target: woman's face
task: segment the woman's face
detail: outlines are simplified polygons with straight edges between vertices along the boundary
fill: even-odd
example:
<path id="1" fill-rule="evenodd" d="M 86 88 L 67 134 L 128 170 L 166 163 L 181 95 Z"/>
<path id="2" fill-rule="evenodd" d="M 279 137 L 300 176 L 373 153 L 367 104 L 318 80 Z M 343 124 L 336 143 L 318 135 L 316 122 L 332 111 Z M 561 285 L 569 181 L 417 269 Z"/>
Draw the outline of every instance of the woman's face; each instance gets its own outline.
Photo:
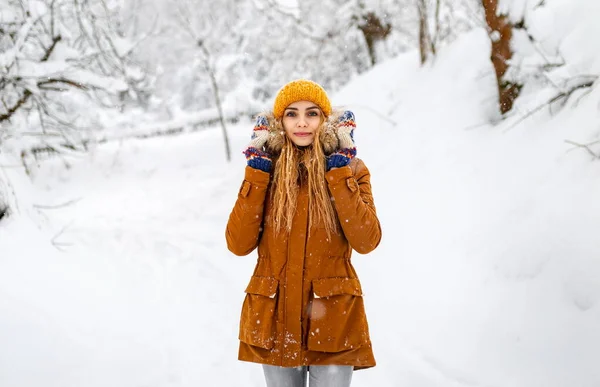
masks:
<path id="1" fill-rule="evenodd" d="M 323 119 L 323 114 L 317 105 L 309 101 L 298 101 L 289 105 L 284 111 L 282 121 L 283 127 L 287 135 L 296 146 L 306 146 L 311 145 L 314 141 L 319 127 Z"/>

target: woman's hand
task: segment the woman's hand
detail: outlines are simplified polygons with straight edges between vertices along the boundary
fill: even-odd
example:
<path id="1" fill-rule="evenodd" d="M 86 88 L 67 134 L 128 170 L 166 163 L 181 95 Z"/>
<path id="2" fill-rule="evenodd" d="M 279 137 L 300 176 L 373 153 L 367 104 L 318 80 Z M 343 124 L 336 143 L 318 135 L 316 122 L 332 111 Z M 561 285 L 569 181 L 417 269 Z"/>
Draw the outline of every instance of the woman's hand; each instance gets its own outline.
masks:
<path id="1" fill-rule="evenodd" d="M 356 126 L 354 114 L 350 111 L 345 111 L 340 117 L 338 121 L 337 135 L 339 146 L 337 150 L 327 157 L 327 170 L 330 170 L 348 165 L 352 159 L 357 155 L 356 147 L 353 138 L 353 133 Z"/>
<path id="2" fill-rule="evenodd" d="M 249 145 L 244 151 L 247 161 L 247 165 L 255 169 L 258 169 L 268 173 L 271 171 L 272 165 L 271 155 L 264 151 L 264 146 L 269 138 L 268 121 L 265 116 L 258 116 Z"/>

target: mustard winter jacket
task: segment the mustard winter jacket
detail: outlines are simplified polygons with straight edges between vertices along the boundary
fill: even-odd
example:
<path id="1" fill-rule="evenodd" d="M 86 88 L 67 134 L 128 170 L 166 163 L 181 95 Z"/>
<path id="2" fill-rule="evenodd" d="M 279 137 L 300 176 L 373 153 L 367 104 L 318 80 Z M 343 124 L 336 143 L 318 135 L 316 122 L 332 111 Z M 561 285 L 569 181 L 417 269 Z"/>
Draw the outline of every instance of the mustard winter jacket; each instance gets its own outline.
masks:
<path id="1" fill-rule="evenodd" d="M 270 212 L 269 190 L 271 174 L 246 166 L 244 180 L 227 224 L 226 237 L 229 250 L 238 256 L 247 255 L 258 247 L 258 261 L 247 287 L 240 320 L 239 339 L 239 360 L 289 367 L 305 365 L 353 365 L 355 369 L 371 367 L 375 365 L 363 301 L 361 285 L 351 261 L 352 250 L 365 255 L 376 248 L 381 238 L 381 230 L 373 200 L 368 169 L 360 159 L 354 158 L 349 166 L 334 169 L 326 173 L 326 180 L 338 217 L 341 231 L 328 238 L 323 224 L 308 231 L 308 194 L 305 186 L 301 186 L 291 231 L 286 239 L 276 235 L 273 226 L 264 215 Z"/>

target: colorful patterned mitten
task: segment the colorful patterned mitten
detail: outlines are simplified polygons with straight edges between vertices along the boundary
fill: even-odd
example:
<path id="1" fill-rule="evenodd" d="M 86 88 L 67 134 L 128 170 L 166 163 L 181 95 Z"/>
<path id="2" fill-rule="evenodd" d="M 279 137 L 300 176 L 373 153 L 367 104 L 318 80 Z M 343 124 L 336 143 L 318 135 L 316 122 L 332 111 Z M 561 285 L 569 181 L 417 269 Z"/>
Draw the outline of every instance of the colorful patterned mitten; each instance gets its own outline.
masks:
<path id="1" fill-rule="evenodd" d="M 263 150 L 269 136 L 268 121 L 265 116 L 258 116 L 248 148 L 243 152 L 246 157 L 248 165 L 253 168 L 261 170 L 267 173 L 271 171 L 272 165 L 272 161 L 270 155 Z"/>
<path id="2" fill-rule="evenodd" d="M 337 138 L 338 136 L 339 145 L 338 149 L 333 153 L 327 157 L 327 170 L 328 170 L 345 166 L 350 163 L 351 159 L 355 157 L 357 152 L 353 138 L 354 130 L 356 126 L 354 114 L 350 111 L 345 111 L 340 117 L 338 121 Z"/>

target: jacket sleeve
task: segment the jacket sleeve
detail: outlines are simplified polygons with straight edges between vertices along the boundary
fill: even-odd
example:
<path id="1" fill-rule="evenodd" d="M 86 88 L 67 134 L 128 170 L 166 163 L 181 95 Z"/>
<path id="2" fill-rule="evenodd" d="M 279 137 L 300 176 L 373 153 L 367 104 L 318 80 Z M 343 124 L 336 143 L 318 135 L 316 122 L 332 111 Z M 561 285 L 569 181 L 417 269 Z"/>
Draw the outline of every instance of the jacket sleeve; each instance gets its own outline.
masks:
<path id="1" fill-rule="evenodd" d="M 326 176 L 330 192 L 333 198 L 336 211 L 343 231 L 352 248 L 360 254 L 366 254 L 374 250 L 378 245 L 381 239 L 381 230 L 380 223 L 377 217 L 370 184 L 370 174 L 366 166 L 361 160 L 357 158 L 355 174 L 350 166 L 334 169 L 328 172 Z"/>
<path id="2" fill-rule="evenodd" d="M 270 174 L 254 168 L 246 166 L 245 177 L 239 192 L 238 197 L 229 218 L 226 229 L 226 238 L 228 249 L 233 253 L 237 255 L 242 256 L 249 254 L 257 247 L 261 230 L 261 226 L 263 219 L 264 204 L 268 186 L 270 179 Z"/>

